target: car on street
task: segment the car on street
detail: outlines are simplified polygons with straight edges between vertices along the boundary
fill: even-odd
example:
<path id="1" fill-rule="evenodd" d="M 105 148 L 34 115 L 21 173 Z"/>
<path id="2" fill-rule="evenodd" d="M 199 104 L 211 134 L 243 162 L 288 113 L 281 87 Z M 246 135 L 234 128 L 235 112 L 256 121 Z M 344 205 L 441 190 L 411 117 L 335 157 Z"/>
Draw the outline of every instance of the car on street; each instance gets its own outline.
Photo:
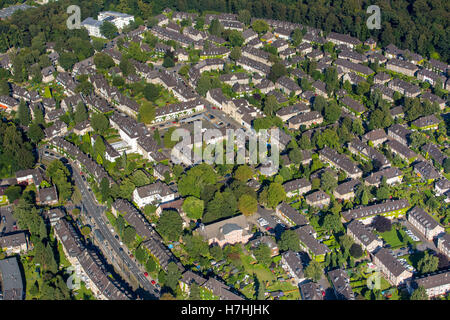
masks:
<path id="1" fill-rule="evenodd" d="M 155 280 L 151 280 L 151 284 L 154 285 L 156 284 L 156 281 Z"/>

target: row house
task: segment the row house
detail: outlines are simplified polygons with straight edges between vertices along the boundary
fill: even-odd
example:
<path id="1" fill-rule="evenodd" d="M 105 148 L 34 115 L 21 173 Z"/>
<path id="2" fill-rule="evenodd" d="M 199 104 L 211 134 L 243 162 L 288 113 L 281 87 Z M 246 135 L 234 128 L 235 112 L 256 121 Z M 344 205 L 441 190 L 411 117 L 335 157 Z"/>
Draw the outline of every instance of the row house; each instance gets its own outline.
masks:
<path id="1" fill-rule="evenodd" d="M 324 45 L 327 41 L 325 38 L 318 34 L 317 33 L 307 32 L 302 38 L 302 42 L 305 43 L 307 43 L 313 45 Z"/>
<path id="2" fill-rule="evenodd" d="M 446 233 L 438 239 L 437 247 L 439 251 L 443 253 L 446 257 L 450 259 L 450 234 L 448 233 Z"/>
<path id="3" fill-rule="evenodd" d="M 29 91 L 17 85 L 12 83 L 11 86 L 11 93 L 12 97 L 19 100 L 23 100 L 30 103 L 36 103 L 40 101 L 42 99 L 38 92 L 33 90 Z"/>
<path id="4" fill-rule="evenodd" d="M 345 200 L 349 200 L 355 197 L 355 195 L 356 187 L 362 183 L 358 180 L 356 179 L 352 179 L 348 181 L 340 184 L 334 189 L 333 194 L 334 195 L 336 199 Z"/>
<path id="5" fill-rule="evenodd" d="M 18 111 L 18 107 L 20 103 L 20 101 L 10 96 L 5 95 L 1 95 L 3 96 L 0 96 L 0 109 L 9 113 L 12 111 Z"/>
<path id="6" fill-rule="evenodd" d="M 277 38 L 286 40 L 290 40 L 292 32 L 292 30 L 283 28 L 281 27 L 279 27 L 274 29 L 274 34 Z"/>
<path id="7" fill-rule="evenodd" d="M 417 86 L 403 80 L 396 78 L 395 78 L 388 83 L 388 87 L 395 91 L 399 92 L 407 97 L 413 98 L 417 96 L 421 93 L 421 89 Z"/>
<path id="8" fill-rule="evenodd" d="M 305 225 L 294 230 L 299 238 L 301 248 L 305 250 L 311 258 L 316 260 L 320 262 L 324 261 L 326 255 L 332 251 L 324 244 L 318 241 L 314 236 L 315 232 L 313 228 L 309 225 Z"/>
<path id="9" fill-rule="evenodd" d="M 134 296 L 124 288 L 119 283 L 108 276 L 108 273 L 98 254 L 92 250 L 87 248 L 82 241 L 72 225 L 67 221 L 62 219 L 56 223 L 54 228 L 56 239 L 60 242 L 65 255 L 72 266 L 74 266 L 77 277 L 83 281 L 87 288 L 91 290 L 96 298 L 100 300 L 131 300 Z"/>
<path id="10" fill-rule="evenodd" d="M 324 300 L 325 293 L 319 284 L 312 281 L 308 282 L 303 282 L 303 283 L 299 285 L 299 289 L 300 295 L 302 300 Z"/>
<path id="11" fill-rule="evenodd" d="M 60 153 L 68 155 L 80 168 L 84 168 L 96 181 L 102 181 L 103 179 L 107 179 L 111 185 L 114 181 L 113 180 L 106 171 L 103 167 L 93 160 L 87 155 L 81 151 L 78 147 L 60 137 L 55 137 L 49 142 L 52 148 L 54 148 Z"/>
<path id="12" fill-rule="evenodd" d="M 430 102 L 432 104 L 436 103 L 440 108 L 442 110 L 444 110 L 446 106 L 446 101 L 443 99 L 432 93 L 427 91 L 427 92 L 422 93 L 419 97 L 422 103 L 426 101 Z M 445 89 L 448 90 L 449 90 L 449 88 Z"/>
<path id="13" fill-rule="evenodd" d="M 296 50 L 293 48 L 288 48 L 279 52 L 279 57 L 284 60 L 283 63 L 289 60 L 285 60 L 294 57 L 296 53 Z M 300 62 L 304 60 L 304 58 L 299 56 L 298 56 L 297 60 L 292 60 L 291 63 L 293 64 L 297 64 Z"/>
<path id="14" fill-rule="evenodd" d="M 353 240 L 363 248 L 363 250 L 367 250 L 369 252 L 373 252 L 378 248 L 383 246 L 383 242 L 380 238 L 367 228 L 364 224 L 357 220 L 352 220 L 347 226 L 347 234 L 352 237 Z"/>
<path id="15" fill-rule="evenodd" d="M 406 146 L 408 145 L 409 136 L 411 135 L 412 131 L 399 124 L 394 124 L 388 128 L 388 137 L 394 139 L 402 144 Z"/>
<path id="16" fill-rule="evenodd" d="M 311 206 L 320 207 L 318 208 L 323 208 L 329 205 L 330 203 L 330 196 L 322 190 L 318 190 L 310 194 L 305 197 L 306 203 Z"/>
<path id="17" fill-rule="evenodd" d="M 352 141 L 348 143 L 348 147 L 351 152 L 355 154 L 359 155 L 365 159 L 373 162 L 377 167 L 381 169 L 386 167 L 390 165 L 389 161 L 382 153 L 366 144 L 359 139 L 355 137 Z"/>
<path id="18" fill-rule="evenodd" d="M 337 58 L 334 63 L 336 66 L 341 68 L 345 73 L 354 72 L 361 76 L 366 77 L 367 77 L 375 72 L 370 68 L 364 65 L 356 63 L 354 63 L 348 60 Z"/>
<path id="19" fill-rule="evenodd" d="M 440 178 L 440 175 L 436 170 L 432 164 L 426 161 L 420 161 L 414 165 L 414 172 L 423 180 L 429 183 L 435 180 Z"/>
<path id="20" fill-rule="evenodd" d="M 13 254 L 21 254 L 26 253 L 29 249 L 29 244 L 28 237 L 25 231 L 20 231 L 12 233 L 0 236 L 0 248 L 8 253 L 8 255 Z"/>
<path id="21" fill-rule="evenodd" d="M 379 72 L 374 76 L 374 80 L 373 78 L 375 84 L 383 84 L 383 85 L 390 81 L 391 78 L 389 74 L 383 72 Z"/>
<path id="22" fill-rule="evenodd" d="M 46 112 L 44 117 L 45 121 L 50 122 L 56 121 L 57 120 L 66 113 L 63 111 L 65 110 L 61 109 L 62 108 L 47 112 Z"/>
<path id="23" fill-rule="evenodd" d="M 244 40 L 244 45 L 251 41 L 255 39 L 258 39 L 258 34 L 254 31 L 251 29 L 246 29 L 246 30 L 242 32 L 242 36 Z"/>
<path id="24" fill-rule="evenodd" d="M 421 151 L 424 153 L 426 158 L 431 158 L 433 161 L 441 166 L 443 166 L 444 162 L 447 157 L 440 149 L 436 144 L 430 142 L 425 144 L 421 147 Z"/>
<path id="25" fill-rule="evenodd" d="M 361 115 L 362 114 L 366 111 L 366 107 L 365 107 L 359 102 L 353 99 L 348 96 L 345 96 L 339 100 L 344 106 L 346 109 L 353 113 L 357 115 Z"/>
<path id="26" fill-rule="evenodd" d="M 355 300 L 355 295 L 350 285 L 350 281 L 349 276 L 346 271 L 339 268 L 328 272 L 327 275 L 329 280 L 331 284 L 335 295 L 338 300 Z"/>
<path id="27" fill-rule="evenodd" d="M 415 160 L 418 156 L 415 152 L 405 145 L 401 143 L 396 140 L 388 140 L 385 144 L 390 150 L 392 152 L 397 155 L 402 159 L 410 163 Z"/>
<path id="28" fill-rule="evenodd" d="M 348 60 L 354 63 L 362 63 L 367 62 L 367 57 L 364 55 L 354 51 L 348 50 L 343 50 L 338 54 L 338 58 Z"/>
<path id="29" fill-rule="evenodd" d="M 139 208 L 142 208 L 149 204 L 156 203 L 163 203 L 168 202 L 174 200 L 178 196 L 177 192 L 173 191 L 170 187 L 161 181 L 156 181 L 158 182 L 152 184 L 136 188 L 133 192 L 133 201 L 137 204 Z"/>
<path id="30" fill-rule="evenodd" d="M 219 79 L 220 81 L 232 86 L 237 83 L 240 84 L 249 84 L 250 80 L 247 74 L 242 72 L 241 73 L 225 74 L 220 76 Z"/>
<path id="31" fill-rule="evenodd" d="M 289 95 L 294 94 L 295 96 L 299 95 L 302 91 L 302 90 L 296 82 L 289 78 L 285 76 L 281 77 L 276 81 L 275 86 L 276 88 L 281 90 L 287 94 Z"/>
<path id="32" fill-rule="evenodd" d="M 241 56 L 237 62 L 236 63 L 243 68 L 248 71 L 254 73 L 252 72 L 258 73 L 264 76 L 266 76 L 270 73 L 271 69 L 272 68 L 268 65 L 255 60 L 249 58 L 245 56 Z"/>
<path id="33" fill-rule="evenodd" d="M 422 208 L 417 205 L 407 213 L 407 219 L 416 229 L 420 231 L 425 238 L 430 241 L 442 234 L 445 233 L 445 229 L 432 217 Z"/>
<path id="34" fill-rule="evenodd" d="M 407 280 L 411 278 L 413 274 L 404 267 L 386 248 L 380 248 L 373 256 L 373 262 L 380 270 L 389 282 L 393 285 L 397 286 L 403 283 Z"/>
<path id="35" fill-rule="evenodd" d="M 445 63 L 435 59 L 430 59 L 426 65 L 427 68 L 435 72 L 445 74 L 447 73 L 449 69 L 449 65 Z"/>
<path id="36" fill-rule="evenodd" d="M 334 32 L 329 32 L 331 33 L 327 36 L 326 40 L 335 44 L 336 45 L 344 45 L 352 49 L 361 44 L 361 41 L 358 39 L 349 35 L 336 33 Z"/>
<path id="37" fill-rule="evenodd" d="M 297 252 L 291 251 L 293 250 L 289 250 L 287 251 L 282 253 L 281 256 L 281 262 L 283 269 L 287 271 L 290 276 L 294 279 L 296 283 L 298 283 L 302 282 L 305 278 L 305 276 L 303 270 L 303 263 L 301 255 Z"/>
<path id="38" fill-rule="evenodd" d="M 158 108 L 155 113 L 155 118 L 152 123 L 157 123 L 179 118 L 180 117 L 184 117 L 193 113 L 200 112 L 204 110 L 204 106 L 203 102 L 199 99 L 194 100 L 175 104 L 173 104 Z"/>
<path id="39" fill-rule="evenodd" d="M 300 55 L 305 55 L 313 51 L 313 46 L 309 43 L 303 42 L 305 43 L 302 43 L 296 48 L 298 53 L 302 54 Z"/>
<path id="40" fill-rule="evenodd" d="M 212 59 L 210 58 L 224 59 L 228 58 L 229 55 L 231 51 L 226 47 L 220 46 L 222 47 L 211 47 L 208 49 L 203 49 L 200 53 L 200 58 L 203 59 Z"/>
<path id="41" fill-rule="evenodd" d="M 342 216 L 346 221 L 350 221 L 354 219 L 358 219 L 364 224 L 370 224 L 374 218 L 378 215 L 382 215 L 390 219 L 404 216 L 407 210 L 410 206 L 409 202 L 405 199 L 400 199 L 398 200 L 389 200 L 383 203 L 371 205 L 342 212 Z"/>
<path id="42" fill-rule="evenodd" d="M 276 112 L 276 116 L 280 118 L 284 122 L 285 122 L 296 115 L 305 113 L 311 111 L 309 106 L 302 102 L 301 102 L 280 109 Z"/>
<path id="43" fill-rule="evenodd" d="M 277 51 L 279 54 L 280 52 L 285 50 L 288 49 L 289 45 L 290 44 L 286 41 L 282 39 L 277 39 L 270 45 L 273 47 L 278 50 Z"/>
<path id="44" fill-rule="evenodd" d="M 370 174 L 369 176 L 364 179 L 364 181 L 366 185 L 379 187 L 380 186 L 383 179 L 386 179 L 386 183 L 389 185 L 397 184 L 402 182 L 403 175 L 402 171 L 395 167 L 389 167 Z"/>
<path id="45" fill-rule="evenodd" d="M 386 64 L 386 69 L 399 73 L 412 77 L 413 77 L 418 70 L 419 68 L 415 65 L 409 62 L 403 60 L 395 59 L 390 59 Z"/>
<path id="46" fill-rule="evenodd" d="M 349 177 L 354 179 L 362 177 L 362 170 L 358 168 L 356 164 L 351 160 L 347 157 L 338 153 L 334 150 L 326 146 L 321 150 L 319 152 L 319 158 L 320 160 L 330 164 L 331 166 L 342 170 L 347 173 Z"/>
<path id="47" fill-rule="evenodd" d="M 430 83 L 433 86 L 435 86 L 437 82 L 440 82 L 442 86 L 443 85 L 445 84 L 446 79 L 445 77 L 434 72 L 426 69 L 422 69 L 418 71 L 416 75 L 417 79 L 421 81 Z"/>
<path id="48" fill-rule="evenodd" d="M 283 184 L 283 186 L 286 192 L 286 197 L 291 197 L 295 195 L 301 195 L 306 193 L 310 191 L 311 189 L 311 183 L 307 180 L 303 178 L 299 179 L 297 179 L 289 181 Z"/>
<path id="49" fill-rule="evenodd" d="M 126 142 L 126 143 L 130 148 L 130 152 L 137 152 L 137 141 L 139 137 L 145 136 L 149 133 L 147 129 L 143 123 L 139 123 L 134 119 L 116 112 L 110 116 L 110 122 L 113 128 L 117 129 L 122 140 Z"/>
<path id="50" fill-rule="evenodd" d="M 388 101 L 390 102 L 394 102 L 394 95 L 395 91 L 389 87 L 386 86 L 382 84 L 375 84 L 371 86 L 371 93 L 372 93 L 378 90 L 380 92 L 383 99 Z"/>
<path id="51" fill-rule="evenodd" d="M 432 115 L 424 116 L 417 119 L 411 123 L 411 127 L 415 129 L 426 130 L 434 130 L 438 129 L 439 123 L 443 120 L 438 119 L 433 113 Z"/>
<path id="52" fill-rule="evenodd" d="M 288 125 L 289 129 L 293 129 L 298 130 L 302 125 L 308 127 L 321 124 L 323 120 L 322 114 L 316 111 L 309 111 L 311 112 L 302 113 L 290 118 L 288 121 Z"/>
<path id="53" fill-rule="evenodd" d="M 328 99 L 328 96 L 326 88 L 326 84 L 320 80 L 317 80 L 310 85 L 314 88 L 316 96 L 317 95 L 319 95 L 325 98 L 326 99 Z"/>
<path id="54" fill-rule="evenodd" d="M 450 181 L 444 177 L 436 181 L 435 182 L 434 189 L 436 193 L 436 196 L 440 196 L 444 194 L 449 190 L 450 190 Z"/>
<path id="55" fill-rule="evenodd" d="M 299 211 L 295 209 L 285 202 L 281 202 L 276 208 L 276 213 L 282 220 L 286 222 L 287 225 L 292 226 L 303 226 L 309 224 L 308 220 L 305 216 L 301 215 Z"/>
<path id="56" fill-rule="evenodd" d="M 205 38 L 207 38 L 206 37 L 205 33 L 200 31 L 190 26 L 183 28 L 183 34 L 189 37 L 195 41 L 199 41 Z"/>
<path id="57" fill-rule="evenodd" d="M 261 63 L 266 65 L 270 67 L 272 64 L 269 60 L 270 54 L 267 52 L 260 49 L 253 48 L 253 47 L 246 46 L 242 48 L 242 57 L 246 57 L 253 60 Z"/>
<path id="58" fill-rule="evenodd" d="M 411 281 L 411 285 L 410 289 L 413 290 L 419 287 L 425 287 L 426 293 L 429 298 L 433 298 L 438 296 L 447 294 L 450 290 L 450 270 L 446 270 L 444 271 L 440 271 L 429 274 L 415 278 Z"/>
<path id="59" fill-rule="evenodd" d="M 376 147 L 381 144 L 385 142 L 388 138 L 388 137 L 384 129 L 377 129 L 370 131 L 363 136 L 363 142 L 367 142 L 370 146 Z"/>
<path id="60" fill-rule="evenodd" d="M 68 126 L 64 122 L 60 120 L 56 120 L 53 125 L 45 129 L 44 130 L 45 138 L 47 139 L 51 139 L 57 136 L 64 136 L 67 132 Z"/>

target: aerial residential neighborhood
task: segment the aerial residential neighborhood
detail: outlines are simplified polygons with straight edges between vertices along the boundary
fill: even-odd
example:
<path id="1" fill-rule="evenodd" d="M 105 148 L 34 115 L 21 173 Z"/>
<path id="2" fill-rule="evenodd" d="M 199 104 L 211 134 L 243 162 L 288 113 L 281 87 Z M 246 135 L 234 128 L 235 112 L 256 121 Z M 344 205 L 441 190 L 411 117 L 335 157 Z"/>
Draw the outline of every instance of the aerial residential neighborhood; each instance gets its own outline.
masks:
<path id="1" fill-rule="evenodd" d="M 441 1 L 410 1 L 415 13 L 407 24 L 403 9 L 386 9 L 389 13 L 379 30 L 372 30 L 361 20 L 366 8 L 356 2 L 343 5 L 344 9 L 303 0 L 288 4 L 278 0 L 263 1 L 173 2 L 165 1 L 104 1 L 84 7 L 77 27 L 69 27 L 68 0 L 2 4 L 0 11 L 0 210 L 0 300 L 449 300 L 450 294 L 450 172 L 449 109 L 450 62 L 448 22 L 436 23 L 431 16 L 448 16 L 448 5 Z M 359 12 L 355 23 L 348 12 Z"/>

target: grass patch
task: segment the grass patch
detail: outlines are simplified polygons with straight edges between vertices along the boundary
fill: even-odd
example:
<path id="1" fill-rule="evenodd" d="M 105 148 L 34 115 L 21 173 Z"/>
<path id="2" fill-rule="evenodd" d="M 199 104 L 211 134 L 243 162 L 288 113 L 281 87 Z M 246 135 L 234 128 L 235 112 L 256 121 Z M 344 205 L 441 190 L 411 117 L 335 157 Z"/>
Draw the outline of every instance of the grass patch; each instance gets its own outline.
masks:
<path id="1" fill-rule="evenodd" d="M 251 264 L 251 262 L 255 261 L 252 257 L 245 255 L 241 255 L 241 260 L 245 269 L 247 274 L 251 275 L 251 274 L 255 273 L 259 280 L 262 281 L 276 281 L 275 277 L 271 272 L 271 271 L 260 264 Z"/>
<path id="2" fill-rule="evenodd" d="M 391 248 L 399 248 L 404 246 L 407 245 L 407 236 L 403 230 L 397 229 L 394 226 L 391 230 L 383 233 L 380 233 L 380 235 L 384 240 L 387 244 L 391 245 Z"/>

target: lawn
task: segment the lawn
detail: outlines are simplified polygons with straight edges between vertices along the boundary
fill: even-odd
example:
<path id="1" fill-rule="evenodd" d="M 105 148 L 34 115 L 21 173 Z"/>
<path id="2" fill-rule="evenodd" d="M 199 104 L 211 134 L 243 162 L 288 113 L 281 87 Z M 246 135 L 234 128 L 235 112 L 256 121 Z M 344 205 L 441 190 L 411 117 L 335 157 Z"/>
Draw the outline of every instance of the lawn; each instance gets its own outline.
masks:
<path id="1" fill-rule="evenodd" d="M 299 286 L 295 286 L 288 281 L 283 281 L 285 282 L 277 282 L 267 287 L 267 291 L 283 291 L 285 295 L 280 299 L 285 300 L 287 299 L 290 300 L 298 300 L 300 299 L 300 295 L 298 287 Z"/>
<path id="2" fill-rule="evenodd" d="M 252 266 L 251 262 L 255 260 L 251 257 L 247 255 L 241 255 L 241 258 L 242 262 L 247 274 L 251 275 L 251 274 L 255 273 L 260 281 L 274 281 L 276 280 L 274 275 L 272 274 L 270 270 L 259 264 L 253 264 Z"/>
<path id="3" fill-rule="evenodd" d="M 200 288 L 200 294 L 201 300 L 219 300 L 212 292 L 203 288 Z"/>
<path id="4" fill-rule="evenodd" d="M 38 286 L 41 287 L 42 283 L 42 281 L 40 275 L 36 271 L 37 266 L 35 264 L 33 260 L 35 259 L 28 259 L 28 256 L 21 256 L 20 260 L 23 267 L 25 279 L 26 294 L 25 299 L 27 300 L 31 300 L 34 298 L 39 298 L 39 296 L 40 295 L 36 296 L 31 295 L 29 291 L 36 281 L 38 282 Z"/>
<path id="5" fill-rule="evenodd" d="M 96 300 L 91 290 L 87 289 L 84 283 L 85 282 L 81 282 L 80 290 L 79 288 L 74 294 L 76 300 Z"/>
<path id="6" fill-rule="evenodd" d="M 380 235 L 384 240 L 387 243 L 394 249 L 399 248 L 406 245 L 408 237 L 407 236 L 403 230 L 397 230 L 394 226 L 391 230 L 380 234 Z"/>

